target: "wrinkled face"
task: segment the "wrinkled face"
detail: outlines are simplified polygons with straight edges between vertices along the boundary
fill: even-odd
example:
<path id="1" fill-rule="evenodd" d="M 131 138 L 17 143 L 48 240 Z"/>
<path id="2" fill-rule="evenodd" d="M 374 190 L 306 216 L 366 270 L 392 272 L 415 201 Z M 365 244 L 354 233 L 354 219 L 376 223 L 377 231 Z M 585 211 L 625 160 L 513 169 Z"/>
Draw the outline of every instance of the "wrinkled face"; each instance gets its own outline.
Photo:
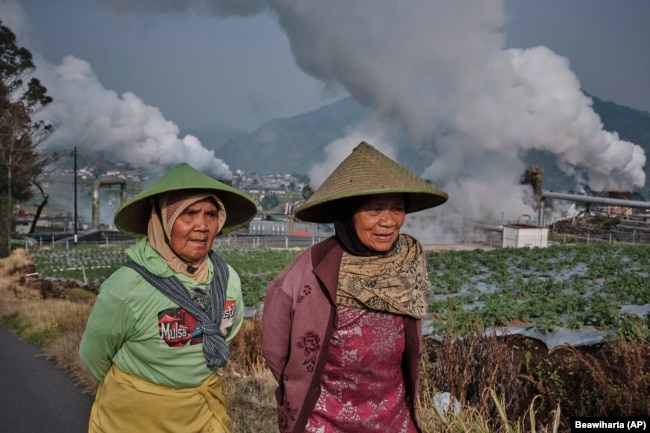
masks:
<path id="1" fill-rule="evenodd" d="M 353 215 L 353 220 L 356 233 L 361 242 L 370 249 L 376 252 L 384 252 L 389 251 L 392 245 L 396 242 L 405 217 L 405 201 L 402 195 L 396 194 L 388 194 L 386 195 L 374 196 L 365 201 L 357 210 Z"/>
<path id="2" fill-rule="evenodd" d="M 206 198 L 195 203 L 186 208 L 176 219 L 173 224 L 171 232 L 171 246 L 174 252 L 182 259 L 187 262 L 192 263 L 196 262 L 205 257 L 211 248 L 218 231 L 219 226 L 217 205 L 212 199 Z"/>

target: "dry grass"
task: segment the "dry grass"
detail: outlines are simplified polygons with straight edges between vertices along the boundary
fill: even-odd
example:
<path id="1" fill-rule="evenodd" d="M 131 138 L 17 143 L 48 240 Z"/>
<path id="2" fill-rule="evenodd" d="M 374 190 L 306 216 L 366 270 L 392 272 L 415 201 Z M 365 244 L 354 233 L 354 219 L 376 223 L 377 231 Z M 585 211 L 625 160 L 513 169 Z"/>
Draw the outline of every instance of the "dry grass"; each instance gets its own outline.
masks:
<path id="1" fill-rule="evenodd" d="M 33 262 L 29 258 L 25 249 L 15 249 L 9 257 L 0 260 L 0 277 L 9 277 L 16 276 L 16 274 L 34 273 L 35 269 Z"/>
<path id="2" fill-rule="evenodd" d="M 262 370 L 257 373 L 245 376 L 226 374 L 224 382 L 224 393 L 228 402 L 229 413 L 232 420 L 233 432 L 242 433 L 266 433 L 277 432 L 277 418 L 275 402 L 273 395 L 275 387 L 275 380 L 269 370 Z"/>
<path id="3" fill-rule="evenodd" d="M 18 249 L 8 258 L 0 260 L 0 324 L 32 343 L 41 346 L 45 355 L 56 363 L 59 368 L 69 371 L 77 384 L 88 392 L 93 392 L 95 388 L 94 383 L 81 364 L 77 353 L 79 344 L 87 318 L 92 307 L 91 299 L 82 295 L 75 299 L 53 298 L 44 299 L 41 280 L 27 275 L 34 272 L 33 264 L 22 249 Z"/>
<path id="4" fill-rule="evenodd" d="M 424 360 L 418 414 L 419 423 L 424 433 L 456 433 L 467 432 L 486 433 L 555 432 L 559 431 L 561 413 L 558 406 L 552 415 L 553 421 L 547 424 L 539 423 L 536 417 L 536 396 L 529 401 L 524 401 L 528 394 L 522 390 L 521 382 L 517 377 L 517 367 L 505 344 L 494 336 L 488 336 L 474 333 L 463 339 L 446 338 L 442 344 L 431 344 L 426 352 L 431 356 Z M 460 410 L 455 411 L 453 405 L 447 408 L 439 408 L 433 398 L 442 391 L 450 392 L 449 400 L 458 402 Z"/>
<path id="5" fill-rule="evenodd" d="M 467 432 L 511 433 L 568 431 L 568 416 L 650 415 L 650 350 L 643 340 L 622 340 L 609 342 L 602 350 L 590 352 L 567 346 L 550 351 L 536 350 L 527 343 L 514 345 L 501 337 L 486 335 L 478 330 L 464 338 L 458 339 L 449 334 L 441 344 L 426 338 L 418 407 L 418 419 L 424 433 Z M 69 371 L 77 383 L 85 392 L 94 393 L 95 385 L 80 363 L 77 350 L 94 297 L 93 293 L 74 287 L 50 287 L 33 277 L 25 276 L 33 271 L 33 266 L 23 251 L 17 249 L 11 257 L 0 260 L 0 324 L 28 340 L 42 346 L 45 354 L 61 368 Z M 233 423 L 233 433 L 261 433 L 277 431 L 274 394 L 275 382 L 261 355 L 261 320 L 255 317 L 246 323 L 231 345 L 231 359 L 225 370 L 224 389 Z M 461 410 L 457 413 L 437 409 L 433 398 L 442 391 L 450 392 L 452 397 L 460 402 Z"/>
<path id="6" fill-rule="evenodd" d="M 276 383 L 270 371 L 266 366 L 261 351 L 261 343 L 262 325 L 260 317 L 257 315 L 245 322 L 240 331 L 230 345 L 231 356 L 225 372 L 224 393 L 228 401 L 229 412 L 233 422 L 233 432 L 251 432 L 266 433 L 277 432 L 276 409 L 274 394 Z"/>
<path id="7" fill-rule="evenodd" d="M 604 416 L 634 416 L 650 414 L 650 352 L 644 339 L 634 340 L 621 339 L 604 345 L 598 355 L 567 345 L 559 346 L 550 352 L 548 371 L 556 372 L 555 377 L 548 374 L 528 374 L 522 377 L 533 385 L 546 402 L 563 402 L 565 412 L 575 416 L 589 416 L 595 413 Z"/>

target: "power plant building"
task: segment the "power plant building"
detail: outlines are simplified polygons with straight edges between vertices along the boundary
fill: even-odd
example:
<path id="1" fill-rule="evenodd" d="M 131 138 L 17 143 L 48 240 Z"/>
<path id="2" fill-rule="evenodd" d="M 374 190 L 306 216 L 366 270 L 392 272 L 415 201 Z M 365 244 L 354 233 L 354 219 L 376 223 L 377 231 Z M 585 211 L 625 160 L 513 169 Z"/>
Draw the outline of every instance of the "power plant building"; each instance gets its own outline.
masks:
<path id="1" fill-rule="evenodd" d="M 502 245 L 504 248 L 509 247 L 548 247 L 548 227 L 543 227 L 525 224 L 512 224 L 503 226 L 503 241 Z"/>

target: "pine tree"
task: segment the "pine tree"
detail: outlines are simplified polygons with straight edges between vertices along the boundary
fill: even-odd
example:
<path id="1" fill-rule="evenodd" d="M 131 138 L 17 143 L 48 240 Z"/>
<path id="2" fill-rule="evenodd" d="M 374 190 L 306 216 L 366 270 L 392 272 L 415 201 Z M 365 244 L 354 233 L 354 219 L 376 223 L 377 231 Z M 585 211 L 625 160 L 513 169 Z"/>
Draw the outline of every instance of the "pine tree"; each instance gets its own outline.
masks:
<path id="1" fill-rule="evenodd" d="M 0 21 L 0 257 L 7 257 L 11 251 L 11 235 L 14 218 L 13 205 L 14 200 L 27 200 L 33 197 L 33 187 L 44 167 L 52 161 L 55 156 L 38 153 L 36 147 L 53 132 L 53 127 L 44 121 L 36 118 L 36 114 L 51 102 L 52 98 L 47 95 L 47 89 L 32 75 L 35 70 L 31 52 L 25 48 L 17 45 L 15 34 Z"/>

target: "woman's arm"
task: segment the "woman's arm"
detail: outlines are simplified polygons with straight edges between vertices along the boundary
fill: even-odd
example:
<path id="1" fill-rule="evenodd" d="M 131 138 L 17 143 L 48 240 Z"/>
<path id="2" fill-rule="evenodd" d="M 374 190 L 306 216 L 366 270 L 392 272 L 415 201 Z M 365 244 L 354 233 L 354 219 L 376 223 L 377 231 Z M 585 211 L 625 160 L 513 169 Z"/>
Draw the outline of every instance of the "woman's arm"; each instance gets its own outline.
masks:
<path id="1" fill-rule="evenodd" d="M 292 300 L 289 294 L 284 291 L 280 281 L 274 280 L 267 287 L 263 310 L 262 352 L 268 366 L 279 383 L 290 353 L 291 324 L 292 312 Z"/>
<path id="2" fill-rule="evenodd" d="M 225 336 L 227 342 L 229 342 L 234 338 L 241 328 L 244 318 L 244 305 L 240 278 L 236 271 L 229 265 L 229 277 L 227 285 L 226 300 L 226 304 L 224 307 L 224 317 L 222 318 L 221 329 Z"/>
<path id="3" fill-rule="evenodd" d="M 113 358 L 124 342 L 127 329 L 131 326 L 134 319 L 130 310 L 123 302 L 101 289 L 89 316 L 79 349 L 79 354 L 81 361 L 92 377 L 99 383 L 111 366 Z"/>

